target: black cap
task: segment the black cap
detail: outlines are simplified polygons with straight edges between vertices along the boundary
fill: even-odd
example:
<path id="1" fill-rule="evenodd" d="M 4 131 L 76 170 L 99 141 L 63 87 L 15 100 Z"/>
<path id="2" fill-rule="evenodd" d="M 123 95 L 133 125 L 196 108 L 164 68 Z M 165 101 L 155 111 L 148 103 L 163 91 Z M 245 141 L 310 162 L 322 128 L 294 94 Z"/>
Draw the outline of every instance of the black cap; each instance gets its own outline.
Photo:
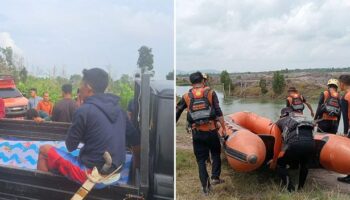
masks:
<path id="1" fill-rule="evenodd" d="M 201 83 L 204 79 L 204 78 L 201 72 L 197 71 L 197 72 L 190 74 L 190 81 L 192 84 L 196 84 Z"/>
<path id="2" fill-rule="evenodd" d="M 286 108 L 282 108 L 281 111 L 281 116 L 279 117 L 284 117 L 290 115 L 288 114 L 293 112 L 293 109 L 289 107 L 284 107 Z"/>

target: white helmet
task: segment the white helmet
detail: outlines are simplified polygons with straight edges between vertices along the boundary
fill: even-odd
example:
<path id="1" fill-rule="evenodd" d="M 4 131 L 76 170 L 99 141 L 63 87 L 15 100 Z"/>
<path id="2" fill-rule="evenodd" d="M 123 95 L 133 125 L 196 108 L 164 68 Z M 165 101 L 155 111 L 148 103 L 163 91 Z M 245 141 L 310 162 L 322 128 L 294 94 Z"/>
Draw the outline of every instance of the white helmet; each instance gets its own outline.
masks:
<path id="1" fill-rule="evenodd" d="M 202 73 L 203 78 L 206 80 L 208 79 L 208 75 L 206 73 Z"/>
<path id="2" fill-rule="evenodd" d="M 329 86 L 330 85 L 334 85 L 338 87 L 339 87 L 339 81 L 336 79 L 329 79 L 327 85 Z"/>

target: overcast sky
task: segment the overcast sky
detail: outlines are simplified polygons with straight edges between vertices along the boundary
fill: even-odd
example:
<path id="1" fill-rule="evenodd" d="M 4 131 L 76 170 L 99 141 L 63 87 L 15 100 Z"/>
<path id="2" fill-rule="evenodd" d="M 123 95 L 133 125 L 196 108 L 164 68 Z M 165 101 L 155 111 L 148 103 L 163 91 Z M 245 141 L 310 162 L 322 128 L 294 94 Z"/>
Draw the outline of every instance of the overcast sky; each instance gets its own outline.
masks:
<path id="1" fill-rule="evenodd" d="M 173 69 L 173 42 L 174 33 L 173 4 L 173 0 L 54 0 L 0 0 L 0 46 L 12 46 L 17 54 L 21 54 L 31 73 L 42 75 L 48 74 L 55 65 L 59 75 L 63 66 L 67 74 L 80 73 L 83 68 L 99 67 L 110 68 L 115 77 L 125 73 L 130 74 L 134 73 L 137 67 L 138 50 L 141 45 L 146 45 L 153 48 L 155 72 L 157 78 L 165 79 L 165 75 Z"/>
<path id="2" fill-rule="evenodd" d="M 182 70 L 211 69 L 221 70 L 226 69 L 230 72 L 261 71 L 285 68 L 342 67 L 350 67 L 350 0 L 291 0 L 287 1 L 275 0 L 246 0 L 242 1 L 222 0 L 177 0 L 176 18 L 177 22 L 177 69 Z"/>

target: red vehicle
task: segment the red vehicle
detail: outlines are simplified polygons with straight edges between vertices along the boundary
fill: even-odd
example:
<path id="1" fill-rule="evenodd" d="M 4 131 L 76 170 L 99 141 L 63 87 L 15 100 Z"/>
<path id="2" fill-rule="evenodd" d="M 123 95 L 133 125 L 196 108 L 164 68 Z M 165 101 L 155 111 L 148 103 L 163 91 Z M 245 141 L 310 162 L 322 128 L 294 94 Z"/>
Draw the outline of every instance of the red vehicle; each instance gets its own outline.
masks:
<path id="1" fill-rule="evenodd" d="M 17 89 L 13 78 L 11 75 L 0 75 L 0 98 L 4 99 L 5 107 L 6 118 L 23 118 L 25 115 L 28 109 L 28 99 L 23 96 L 21 92 Z"/>

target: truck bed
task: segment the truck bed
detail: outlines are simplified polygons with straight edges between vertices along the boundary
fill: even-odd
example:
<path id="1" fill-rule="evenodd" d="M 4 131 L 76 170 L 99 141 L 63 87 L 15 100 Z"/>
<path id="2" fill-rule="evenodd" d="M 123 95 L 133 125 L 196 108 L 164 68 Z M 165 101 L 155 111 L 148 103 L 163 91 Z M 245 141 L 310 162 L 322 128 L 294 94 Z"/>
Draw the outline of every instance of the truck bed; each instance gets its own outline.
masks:
<path id="1" fill-rule="evenodd" d="M 15 167 L 0 165 L 0 199 L 61 199 L 70 199 L 80 186 L 76 183 L 62 176 L 49 173 L 42 172 L 35 170 L 31 170 Z M 31 121 L 22 121 L 5 119 L 0 121 L 0 137 L 5 138 L 14 138 L 24 140 L 62 141 L 65 137 L 66 132 L 70 124 L 62 123 L 46 122 L 41 124 L 37 124 Z M 95 200 L 119 199 L 124 199 L 128 194 L 139 195 L 139 188 L 135 185 L 131 183 L 123 184 L 124 185 L 110 186 L 99 190 L 95 189 L 89 194 L 87 199 Z"/>

